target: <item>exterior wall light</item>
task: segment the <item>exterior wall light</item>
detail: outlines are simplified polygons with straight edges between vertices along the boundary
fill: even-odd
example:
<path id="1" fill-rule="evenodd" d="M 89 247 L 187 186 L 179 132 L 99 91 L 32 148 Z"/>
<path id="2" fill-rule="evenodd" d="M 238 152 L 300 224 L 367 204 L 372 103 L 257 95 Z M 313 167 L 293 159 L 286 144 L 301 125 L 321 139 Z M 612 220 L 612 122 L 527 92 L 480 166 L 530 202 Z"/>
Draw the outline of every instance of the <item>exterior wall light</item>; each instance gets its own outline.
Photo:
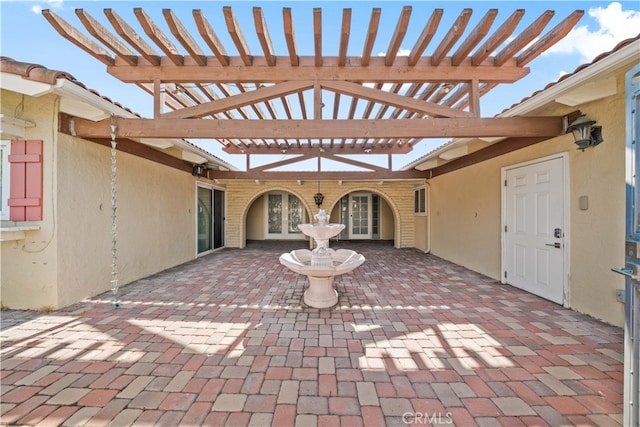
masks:
<path id="1" fill-rule="evenodd" d="M 194 164 L 193 167 L 192 171 L 192 175 L 196 177 L 200 177 L 204 174 L 205 170 L 205 169 L 204 165 L 200 164 Z"/>
<path id="2" fill-rule="evenodd" d="M 319 209 L 322 204 L 324 199 L 324 195 L 322 193 L 318 192 L 313 196 L 314 200 L 314 201 Z"/>
<path id="3" fill-rule="evenodd" d="M 581 115 L 567 127 L 567 132 L 571 131 L 573 135 L 575 144 L 577 145 L 580 150 L 584 151 L 586 148 L 593 147 L 603 142 L 602 133 L 602 126 L 592 126 L 597 122 L 589 119 L 584 115 Z"/>

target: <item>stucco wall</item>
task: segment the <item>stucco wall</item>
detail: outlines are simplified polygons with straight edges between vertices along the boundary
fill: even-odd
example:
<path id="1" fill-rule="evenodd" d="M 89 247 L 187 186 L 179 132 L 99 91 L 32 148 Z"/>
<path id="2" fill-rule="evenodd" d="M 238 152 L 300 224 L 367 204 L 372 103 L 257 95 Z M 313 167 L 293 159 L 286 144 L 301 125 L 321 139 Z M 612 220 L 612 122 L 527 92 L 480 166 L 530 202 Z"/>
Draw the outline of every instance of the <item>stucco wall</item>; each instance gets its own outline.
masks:
<path id="1" fill-rule="evenodd" d="M 624 305 L 615 300 L 615 290 L 624 288 L 624 280 L 609 269 L 624 263 L 625 192 L 625 116 L 624 79 L 622 73 L 618 77 L 618 95 L 573 108 L 559 105 L 536 114 L 541 115 L 562 115 L 578 109 L 603 126 L 604 143 L 583 152 L 577 150 L 571 135 L 565 135 L 430 180 L 431 249 L 434 254 L 499 280 L 501 275 L 501 168 L 558 153 L 568 152 L 569 196 L 569 303 L 571 308 L 619 326 L 624 322 Z M 578 207 L 578 198 L 584 195 L 589 197 L 589 210 L 581 211 Z"/>
<path id="2" fill-rule="evenodd" d="M 280 190 L 289 192 L 299 197 L 305 207 L 307 215 L 313 216 L 317 211 L 312 197 L 318 190 L 318 182 L 296 182 L 274 181 L 257 183 L 249 180 L 234 180 L 226 183 L 227 197 L 227 210 L 226 214 L 227 236 L 227 247 L 244 247 L 248 234 L 246 225 L 247 215 L 251 215 L 253 203 L 266 192 Z M 396 247 L 414 247 L 413 200 L 413 189 L 415 184 L 411 182 L 386 182 L 382 185 L 369 182 L 344 182 L 340 185 L 336 182 L 321 182 L 321 192 L 325 195 L 323 207 L 327 212 L 331 212 L 341 197 L 355 191 L 368 191 L 380 195 L 389 206 L 395 220 L 393 237 Z"/>
<path id="3" fill-rule="evenodd" d="M 117 241 L 119 281 L 122 285 L 195 258 L 195 180 L 190 174 L 118 151 L 117 156 Z M 111 288 L 111 223 L 110 148 L 60 134 L 58 157 L 58 202 L 59 210 L 58 230 L 60 241 L 58 253 L 60 265 L 58 280 L 60 292 L 59 303 L 62 307 L 82 297 L 98 294 Z"/>
<path id="4" fill-rule="evenodd" d="M 40 309 L 57 307 L 58 295 L 56 284 L 59 265 L 57 257 L 58 236 L 54 221 L 57 215 L 57 187 L 55 181 L 56 171 L 54 167 L 56 156 L 55 148 L 57 136 L 52 120 L 57 115 L 57 102 L 55 96 L 46 96 L 43 102 L 36 102 L 33 98 L 2 90 L 1 95 L 1 111 L 8 116 L 36 123 L 37 126 L 26 129 L 25 139 L 43 140 L 43 220 L 33 223 L 41 228 L 36 231 L 27 231 L 24 240 L 2 242 L 0 255 L 1 271 L 1 303 L 9 308 L 22 309 Z"/>
<path id="5" fill-rule="evenodd" d="M 2 113 L 14 116 L 18 105 L 23 111 L 20 118 L 34 122 L 37 126 L 27 130 L 27 139 L 43 139 L 44 153 L 43 220 L 37 223 L 42 229 L 28 233 L 25 240 L 2 242 L 2 303 L 10 308 L 23 309 L 58 308 L 111 289 L 111 235 L 110 148 L 56 132 L 57 98 L 51 95 L 35 99 L 2 91 Z M 121 286 L 133 281 L 195 258 L 195 180 L 190 174 L 118 151 L 117 183 L 118 215 L 118 268 Z"/>

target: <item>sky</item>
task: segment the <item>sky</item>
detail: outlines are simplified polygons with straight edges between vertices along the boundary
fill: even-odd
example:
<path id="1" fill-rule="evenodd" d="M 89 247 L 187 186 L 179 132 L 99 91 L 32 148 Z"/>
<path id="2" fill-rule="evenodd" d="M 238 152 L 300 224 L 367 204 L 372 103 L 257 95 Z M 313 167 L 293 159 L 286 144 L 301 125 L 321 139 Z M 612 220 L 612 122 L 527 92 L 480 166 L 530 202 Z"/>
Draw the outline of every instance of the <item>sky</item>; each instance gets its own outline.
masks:
<path id="1" fill-rule="evenodd" d="M 84 30 L 74 11 L 78 8 L 84 9 L 110 29 L 102 10 L 109 7 L 132 24 L 137 22 L 133 15 L 133 7 L 142 7 L 166 33 L 171 35 L 161 14 L 162 8 L 170 8 L 187 27 L 192 23 L 191 10 L 201 9 L 231 55 L 235 54 L 222 15 L 222 6 L 231 5 L 252 53 L 259 55 L 263 53 L 254 30 L 252 11 L 253 6 L 262 7 L 276 54 L 287 55 L 287 50 L 282 32 L 282 8 L 291 6 L 299 55 L 313 55 L 312 12 L 313 7 L 323 7 L 323 55 L 337 55 L 340 33 L 342 9 L 348 7 L 353 9 L 348 55 L 360 56 L 372 8 L 382 7 L 381 23 L 373 54 L 384 54 L 403 6 L 411 5 L 413 10 L 407 32 L 399 54 L 407 54 L 417 39 L 426 21 L 436 7 L 444 9 L 444 14 L 434 41 L 439 41 L 465 7 L 474 9 L 465 36 L 488 10 L 495 7 L 499 12 L 492 31 L 517 9 L 525 9 L 525 16 L 515 31 L 516 35 L 546 10 L 555 10 L 554 18 L 546 27 L 547 32 L 577 8 L 586 13 L 569 35 L 547 52 L 528 64 L 531 73 L 514 84 L 499 86 L 481 98 L 481 116 L 491 117 L 556 80 L 564 74 L 572 72 L 580 65 L 591 61 L 600 53 L 611 50 L 620 41 L 637 35 L 640 31 L 640 1 L 469 1 L 315 1 L 173 1 L 70 1 L 66 0 L 28 1 L 0 0 L 0 54 L 19 61 L 36 63 L 49 68 L 68 72 L 87 87 L 146 117 L 152 117 L 153 102 L 152 97 L 133 85 L 127 85 L 109 75 L 104 65 L 60 36 L 41 15 L 41 9 L 50 9 L 75 27 Z M 417 145 L 411 153 L 393 160 L 393 169 L 398 168 L 427 153 L 446 140 L 426 140 Z M 225 155 L 217 141 L 193 141 L 226 161 L 243 169 L 245 164 L 244 156 Z M 432 42 L 425 54 L 430 54 L 436 44 Z M 253 162 L 253 167 L 265 162 Z M 381 159 L 381 164 L 386 166 L 386 159 Z"/>

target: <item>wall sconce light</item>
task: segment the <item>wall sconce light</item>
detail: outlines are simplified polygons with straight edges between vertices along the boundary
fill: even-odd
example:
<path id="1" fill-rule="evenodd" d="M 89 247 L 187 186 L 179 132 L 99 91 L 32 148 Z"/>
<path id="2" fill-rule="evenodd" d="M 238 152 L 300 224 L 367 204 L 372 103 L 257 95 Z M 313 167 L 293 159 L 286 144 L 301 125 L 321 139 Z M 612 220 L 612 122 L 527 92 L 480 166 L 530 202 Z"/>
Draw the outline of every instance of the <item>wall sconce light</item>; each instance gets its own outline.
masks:
<path id="1" fill-rule="evenodd" d="M 592 126 L 597 122 L 589 119 L 584 115 L 581 115 L 567 127 L 567 132 L 571 131 L 573 135 L 575 144 L 577 145 L 579 149 L 583 151 L 589 147 L 594 147 L 602 142 L 603 142 L 602 133 L 602 126 Z"/>
<path id="2" fill-rule="evenodd" d="M 322 204 L 324 199 L 324 195 L 320 192 L 320 183 L 318 180 L 318 192 L 313 196 L 315 204 L 316 204 L 318 208 L 320 208 Z"/>
<path id="3" fill-rule="evenodd" d="M 194 164 L 193 167 L 192 171 L 192 175 L 196 177 L 200 177 L 204 174 L 205 170 L 205 166 L 200 164 Z"/>

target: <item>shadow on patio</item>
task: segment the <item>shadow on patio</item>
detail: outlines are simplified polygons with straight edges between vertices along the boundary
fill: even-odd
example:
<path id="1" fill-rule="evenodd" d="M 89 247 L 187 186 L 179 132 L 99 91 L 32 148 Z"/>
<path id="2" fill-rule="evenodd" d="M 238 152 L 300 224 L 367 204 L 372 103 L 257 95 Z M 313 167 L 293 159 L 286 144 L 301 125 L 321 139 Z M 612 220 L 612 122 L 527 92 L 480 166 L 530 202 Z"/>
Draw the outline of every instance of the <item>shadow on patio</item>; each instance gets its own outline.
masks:
<path id="1" fill-rule="evenodd" d="M 121 288 L 121 307 L 114 310 L 110 292 L 46 315 L 9 311 L 2 312 L 2 424 L 32 425 L 318 425 L 347 426 L 408 425 L 619 425 L 622 418 L 622 351 L 623 331 L 414 249 L 395 249 L 388 243 L 348 242 L 343 245 L 364 254 L 368 261 L 353 272 L 335 279 L 341 300 L 334 309 L 312 309 L 301 304 L 306 279 L 278 264 L 279 253 L 306 246 L 299 241 L 269 245 L 253 243 L 245 249 L 226 249 Z"/>

